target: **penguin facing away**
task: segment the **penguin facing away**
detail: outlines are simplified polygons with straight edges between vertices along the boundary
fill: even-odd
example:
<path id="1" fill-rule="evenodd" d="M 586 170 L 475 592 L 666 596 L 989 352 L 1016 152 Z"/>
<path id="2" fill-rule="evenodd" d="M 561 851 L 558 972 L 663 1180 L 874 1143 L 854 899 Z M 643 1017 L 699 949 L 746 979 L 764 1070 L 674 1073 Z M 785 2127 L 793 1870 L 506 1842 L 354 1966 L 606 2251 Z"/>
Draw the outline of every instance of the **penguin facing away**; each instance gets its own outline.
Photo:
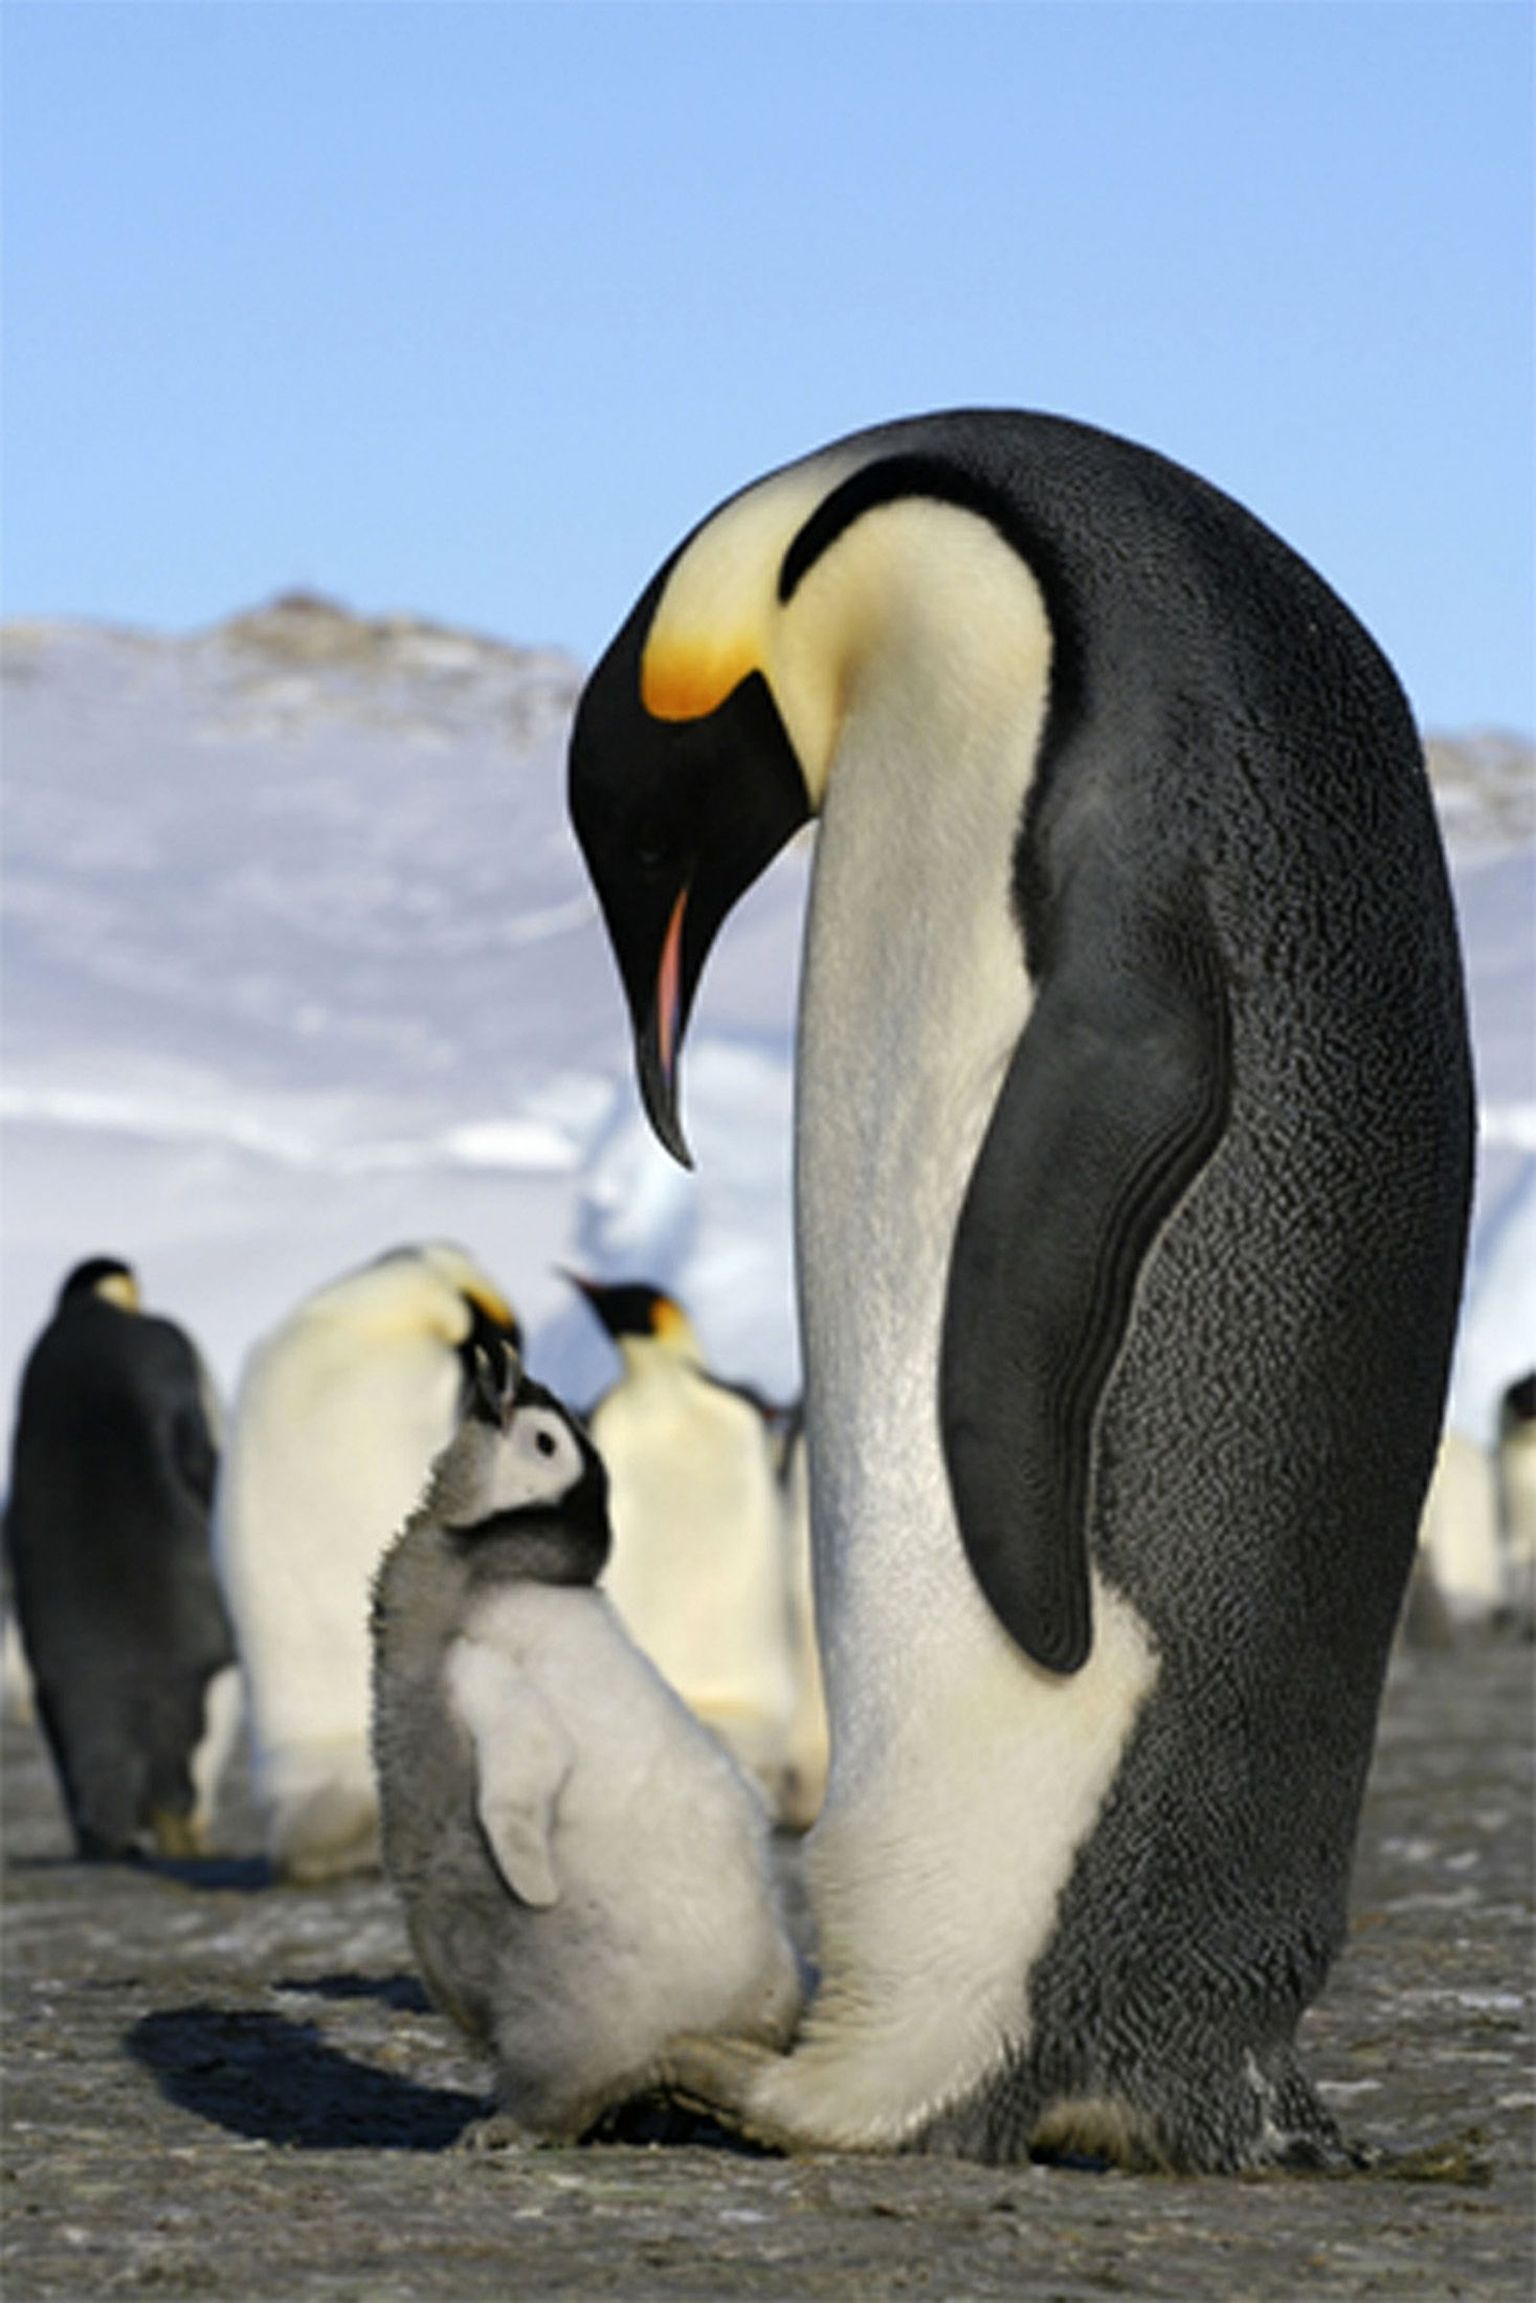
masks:
<path id="1" fill-rule="evenodd" d="M 247 1678 L 253 1771 L 269 1857 L 288 1878 L 313 1882 L 378 1864 L 377 1799 L 369 1750 L 370 1658 L 368 1615 L 371 1578 L 387 1542 L 418 1499 L 431 1461 L 454 1431 L 475 1343 L 500 1336 L 519 1340 L 515 1317 L 493 1280 L 457 1244 L 431 1242 L 396 1249 L 312 1292 L 253 1349 L 242 1372 L 220 1483 L 216 1525 L 217 1557 L 236 1624 Z"/>
<path id="2" fill-rule="evenodd" d="M 487 2140 L 575 2140 L 609 2109 L 665 2078 L 665 2048 L 680 2033 L 782 2047 L 799 2011 L 799 1968 L 775 1900 L 765 1811 L 747 1779 L 630 1639 L 597 1583 L 609 1553 L 606 1472 L 582 1427 L 506 1353 L 484 1353 L 465 1421 L 435 1464 L 425 1498 L 382 1563 L 374 1593 L 374 1737 L 386 1867 L 400 1894 L 417 1960 L 434 1999 L 496 2063 L 501 2114 Z"/>
<path id="3" fill-rule="evenodd" d="M 1420 748 L 1399 687 L 1371 640 L 1315 574 L 1237 504 L 1148 450 L 1050 416 L 970 410 L 859 433 L 749 487 L 702 521 L 655 577 L 586 685 L 572 735 L 569 802 L 627 991 L 647 1112 L 681 1158 L 677 1058 L 708 947 L 732 903 L 809 813 L 819 814 L 797 1050 L 796 1221 L 818 1609 L 832 1732 L 831 1783 L 808 1851 L 823 1981 L 789 2058 L 705 2059 L 699 2074 L 755 2132 L 805 2147 L 926 2148 L 1001 2161 L 1060 2145 L 1134 2164 L 1217 2170 L 1338 2154 L 1337 2130 L 1296 2060 L 1294 2034 L 1344 1935 L 1349 1867 L 1387 1656 L 1436 1443 L 1464 1251 L 1472 1131 L 1461 960 Z"/>
<path id="4" fill-rule="evenodd" d="M 217 1464 L 216 1405 L 200 1355 L 179 1325 L 143 1310 L 135 1273 L 119 1259 L 96 1256 L 73 1269 L 22 1373 L 5 1528 L 16 1612 L 40 1716 L 80 1856 L 105 1860 L 145 1851 L 183 1857 L 202 1852 L 214 1779 L 233 1719 L 236 1650 L 210 1557 L 210 1510 Z"/>
<path id="5" fill-rule="evenodd" d="M 773 1439 L 761 1402 L 709 1373 L 693 1323 L 675 1298 L 645 1283 L 604 1284 L 568 1274 L 612 1339 L 622 1360 L 622 1375 L 594 1406 L 586 1422 L 608 1472 L 615 1550 L 603 1586 L 631 1635 L 693 1710 L 716 1732 L 758 1783 L 776 1816 L 793 1807 L 789 1739 L 796 1694 L 789 1583 Z"/>

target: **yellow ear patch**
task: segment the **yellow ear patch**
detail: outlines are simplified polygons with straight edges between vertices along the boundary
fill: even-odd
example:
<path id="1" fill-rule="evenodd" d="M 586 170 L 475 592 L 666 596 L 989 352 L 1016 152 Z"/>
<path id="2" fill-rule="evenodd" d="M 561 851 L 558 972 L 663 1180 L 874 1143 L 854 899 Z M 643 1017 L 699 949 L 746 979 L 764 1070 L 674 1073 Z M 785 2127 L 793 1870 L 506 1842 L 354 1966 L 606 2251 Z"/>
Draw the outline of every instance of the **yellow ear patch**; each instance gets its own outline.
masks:
<path id="1" fill-rule="evenodd" d="M 131 1274 L 124 1272 L 109 1274 L 97 1282 L 94 1291 L 98 1296 L 126 1311 L 137 1312 L 141 1309 L 142 1301 L 137 1282 Z"/>
<path id="2" fill-rule="evenodd" d="M 464 1289 L 465 1295 L 486 1317 L 499 1326 L 510 1329 L 515 1323 L 511 1307 L 496 1290 L 483 1281 L 477 1281 Z"/>
<path id="3" fill-rule="evenodd" d="M 661 1294 L 656 1300 L 652 1313 L 652 1333 L 656 1340 L 672 1352 L 698 1357 L 698 1346 L 695 1331 L 688 1316 L 674 1299 Z"/>
<path id="4" fill-rule="evenodd" d="M 747 675 L 758 667 L 751 642 L 744 635 L 733 644 L 688 644 L 678 640 L 666 645 L 648 644 L 641 663 L 641 702 L 651 717 L 666 721 L 687 721 L 712 713 Z"/>
<path id="5" fill-rule="evenodd" d="M 684 721 L 712 713 L 754 669 L 771 675 L 770 653 L 778 614 L 777 581 L 784 555 L 799 529 L 852 466 L 851 459 L 819 455 L 777 473 L 726 504 L 696 534 L 678 558 L 664 586 L 642 654 L 640 678 L 641 702 L 648 713 L 661 720 Z"/>

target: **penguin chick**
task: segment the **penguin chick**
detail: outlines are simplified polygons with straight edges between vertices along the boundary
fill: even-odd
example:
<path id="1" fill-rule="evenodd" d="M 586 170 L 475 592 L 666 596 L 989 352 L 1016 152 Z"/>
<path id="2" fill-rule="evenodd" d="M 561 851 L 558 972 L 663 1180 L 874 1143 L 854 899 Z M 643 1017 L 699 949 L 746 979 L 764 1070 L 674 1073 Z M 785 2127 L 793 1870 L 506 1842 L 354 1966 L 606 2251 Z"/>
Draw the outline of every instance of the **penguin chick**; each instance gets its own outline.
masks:
<path id="1" fill-rule="evenodd" d="M 227 1722 L 235 1649 L 210 1554 L 210 1510 L 217 1460 L 211 1385 L 195 1348 L 178 1325 L 143 1312 L 133 1270 L 116 1258 L 97 1257 L 73 1269 L 24 1369 L 15 1428 L 6 1533 L 16 1613 L 41 1719 L 80 1856 L 102 1860 L 141 1853 L 147 1841 L 162 1855 L 187 1856 L 203 1847 L 210 1783 L 204 1763 L 211 1741 Z"/>
<path id="2" fill-rule="evenodd" d="M 602 1284 L 567 1273 L 608 1333 L 622 1361 L 622 1375 L 591 1411 L 590 1430 L 610 1476 L 615 1553 L 605 1587 L 629 1631 L 699 1718 L 715 1731 L 759 1784 L 776 1818 L 800 1820 L 790 1742 L 796 1702 L 796 1656 L 782 1504 L 776 1477 L 776 1444 L 760 1400 L 710 1374 L 692 1321 L 673 1297 L 648 1284 Z"/>
<path id="3" fill-rule="evenodd" d="M 220 1487 L 217 1526 L 218 1557 L 235 1618 L 248 1680 L 253 1771 L 269 1858 L 295 1881 L 314 1882 L 378 1864 L 377 1803 L 369 1752 L 369 1590 L 383 1548 L 419 1498 L 432 1459 L 454 1432 L 477 1340 L 518 1334 L 515 1319 L 498 1287 L 462 1248 L 443 1241 L 398 1248 L 316 1290 L 254 1348 L 242 1375 Z"/>
<path id="4" fill-rule="evenodd" d="M 435 1465 L 425 1498 L 382 1563 L 374 1595 L 374 1741 L 386 1866 L 400 1894 L 415 1954 L 433 1999 L 497 2064 L 501 2139 L 575 2140 L 607 2109 L 659 2080 L 666 2044 L 682 2033 L 782 2046 L 798 2014 L 801 1980 L 773 1887 L 766 1818 L 750 1785 L 628 1637 L 596 1582 L 609 1552 L 606 1473 L 586 1433 L 547 1391 L 518 1374 L 509 1353 L 497 1374 L 486 1356 L 465 1421 Z"/>

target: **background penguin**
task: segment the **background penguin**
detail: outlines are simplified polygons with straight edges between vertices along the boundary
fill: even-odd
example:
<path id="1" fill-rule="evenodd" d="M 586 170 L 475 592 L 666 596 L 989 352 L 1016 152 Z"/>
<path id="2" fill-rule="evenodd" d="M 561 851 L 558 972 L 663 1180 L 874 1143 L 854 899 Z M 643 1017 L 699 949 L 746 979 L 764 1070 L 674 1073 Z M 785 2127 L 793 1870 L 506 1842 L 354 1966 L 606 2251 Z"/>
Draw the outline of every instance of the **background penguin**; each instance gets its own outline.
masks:
<path id="1" fill-rule="evenodd" d="M 66 1278 L 53 1319 L 33 1348 L 21 1380 L 5 1527 L 17 1615 L 39 1713 L 81 1856 L 104 1859 L 140 1852 L 147 1838 L 165 1856 L 200 1852 L 213 1783 L 232 1734 L 236 1704 L 233 1640 L 211 1560 L 209 1517 L 216 1470 L 216 1408 L 200 1356 L 179 1326 L 141 1311 L 138 1285 L 128 1264 L 105 1256 L 82 1263 Z"/>
<path id="2" fill-rule="evenodd" d="M 791 1774 L 790 1734 L 796 1702 L 796 1670 L 782 1500 L 775 1474 L 777 1444 L 760 1400 L 708 1373 L 693 1325 L 677 1301 L 648 1284 L 600 1284 L 571 1275 L 621 1353 L 623 1375 L 592 1409 L 588 1423 L 609 1475 L 615 1547 L 604 1587 L 630 1633 L 698 1716 L 716 1732 L 759 1783 L 774 1815 L 803 1822 L 802 1797 Z"/>
<path id="3" fill-rule="evenodd" d="M 1500 1404 L 1497 1473 L 1501 1531 L 1507 1566 L 1507 1595 L 1515 1627 L 1526 1639 L 1536 1634 L 1536 1373 L 1529 1373 L 1507 1388 Z"/>
<path id="4" fill-rule="evenodd" d="M 311 1294 L 251 1352 L 243 1372 L 220 1484 L 216 1526 L 217 1555 L 238 1632 L 247 1678 L 254 1779 L 272 1862 L 293 1879 L 317 1880 L 378 1862 L 376 1795 L 369 1755 L 369 1587 L 383 1548 L 419 1497 L 432 1458 L 453 1431 L 474 1343 L 494 1334 L 518 1338 L 514 1316 L 494 1283 L 458 1245 L 435 1242 L 395 1250 Z"/>
<path id="5" fill-rule="evenodd" d="M 707 950 L 731 904 L 811 811 L 819 814 L 797 1044 L 796 1219 L 819 1618 L 834 1750 L 826 1804 L 808 1848 L 824 1981 L 789 2058 L 729 2079 L 750 2126 L 795 2144 L 944 2149 L 997 2160 L 1067 2146 L 1134 2163 L 1217 2169 L 1338 2152 L 1337 2131 L 1294 2055 L 1295 2028 L 1345 1934 L 1349 1866 L 1385 1667 L 1440 1425 L 1469 1204 L 1472 1102 L 1460 954 L 1420 744 L 1391 668 L 1320 578 L 1238 505 L 1150 451 L 1050 416 L 964 410 L 859 433 L 746 489 L 702 522 L 657 574 L 587 684 L 572 733 L 569 801 L 627 990 L 646 1109 L 680 1157 L 677 1058 Z"/>
<path id="6" fill-rule="evenodd" d="M 1459 1631 L 1488 1627 L 1501 1619 L 1508 1602 L 1508 1567 L 1501 1532 L 1496 1464 L 1493 1451 L 1466 1433 L 1448 1426 L 1441 1438 L 1421 1519 L 1419 1553 L 1404 1628 L 1416 1644 L 1426 1623 L 1434 1624 L 1434 1601 L 1445 1621 L 1446 1637 L 1422 1636 L 1422 1644 L 1450 1644 Z"/>
<path id="7" fill-rule="evenodd" d="M 798 1403 L 779 1420 L 777 1464 L 790 1601 L 791 1643 L 795 1682 L 795 1698 L 787 1738 L 786 1792 L 782 1805 L 782 1820 L 798 1829 L 807 1829 L 821 1811 L 830 1760 L 830 1734 L 816 1625 L 808 1459 L 802 1406 Z"/>
<path id="8" fill-rule="evenodd" d="M 799 2009 L 799 1969 L 774 1898 L 766 1817 L 754 1790 L 628 1637 L 596 1582 L 609 1551 L 605 1471 L 582 1428 L 504 1352 L 496 1365 L 487 1354 L 465 1424 L 435 1466 L 427 1495 L 380 1568 L 374 1602 L 374 1733 L 386 1865 L 402 1897 L 413 1946 L 434 2000 L 495 2058 L 506 2134 L 570 2140 L 661 2076 L 661 2052 L 676 2034 L 718 2032 L 782 2045 Z"/>

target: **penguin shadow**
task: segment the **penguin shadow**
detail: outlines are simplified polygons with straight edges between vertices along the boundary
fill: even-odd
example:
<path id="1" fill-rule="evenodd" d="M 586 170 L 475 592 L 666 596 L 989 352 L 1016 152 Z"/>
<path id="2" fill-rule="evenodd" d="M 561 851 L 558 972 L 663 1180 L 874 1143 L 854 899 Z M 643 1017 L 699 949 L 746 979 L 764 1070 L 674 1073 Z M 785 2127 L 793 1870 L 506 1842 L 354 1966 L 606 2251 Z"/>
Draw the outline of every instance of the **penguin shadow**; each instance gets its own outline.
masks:
<path id="1" fill-rule="evenodd" d="M 426 2085 L 357 2061 L 328 2043 L 316 2024 L 261 2010 L 234 2010 L 199 2004 L 151 2013 L 128 2030 L 125 2043 L 132 2058 L 152 2074 L 163 2095 L 178 2107 L 245 2140 L 304 2150 L 442 2151 L 457 2144 L 495 2109 L 490 2096 Z M 780 2155 L 657 2091 L 612 2108 L 581 2140 L 580 2147 L 695 2148 L 753 2157 Z M 279 1981 L 273 1988 L 335 2002 L 374 2001 L 396 2013 L 429 2014 L 432 2004 L 417 1977 L 407 1974 L 376 1977 L 340 1972 Z"/>
<path id="2" fill-rule="evenodd" d="M 372 2000 L 396 2012 L 427 2015 L 433 2013 L 432 2002 L 419 1978 L 407 1972 L 384 1977 L 337 1971 L 318 1976 L 278 1979 L 273 1988 L 286 1994 L 305 1994 L 334 2002 Z"/>
<path id="3" fill-rule="evenodd" d="M 327 2042 L 316 2024 L 261 2010 L 237 2010 L 199 2004 L 152 2012 L 131 2027 L 124 2042 L 132 2058 L 153 2075 L 162 2094 L 179 2108 L 246 2140 L 313 2151 L 380 2150 L 435 2153 L 454 2143 L 465 2128 L 488 2112 L 487 2098 L 459 2090 L 428 2086 L 356 2061 Z M 360 1983 L 361 1991 L 330 1995 L 387 1997 L 396 1979 L 379 1986 L 355 1978 L 328 1978 L 325 1982 Z"/>
<path id="4" fill-rule="evenodd" d="M 285 1884 L 265 1855 L 219 1855 L 172 1857 L 150 1854 L 137 1859 L 140 1866 L 147 1874 L 196 1890 L 212 1892 L 264 1893 Z"/>
<path id="5" fill-rule="evenodd" d="M 285 1884 L 264 1855 L 218 1855 L 186 1857 L 165 1857 L 134 1849 L 104 1853 L 84 1853 L 73 1850 L 5 1857 L 4 1870 L 9 1873 L 83 1873 L 112 1869 L 167 1880 L 186 1887 L 207 1892 L 259 1893 Z"/>

